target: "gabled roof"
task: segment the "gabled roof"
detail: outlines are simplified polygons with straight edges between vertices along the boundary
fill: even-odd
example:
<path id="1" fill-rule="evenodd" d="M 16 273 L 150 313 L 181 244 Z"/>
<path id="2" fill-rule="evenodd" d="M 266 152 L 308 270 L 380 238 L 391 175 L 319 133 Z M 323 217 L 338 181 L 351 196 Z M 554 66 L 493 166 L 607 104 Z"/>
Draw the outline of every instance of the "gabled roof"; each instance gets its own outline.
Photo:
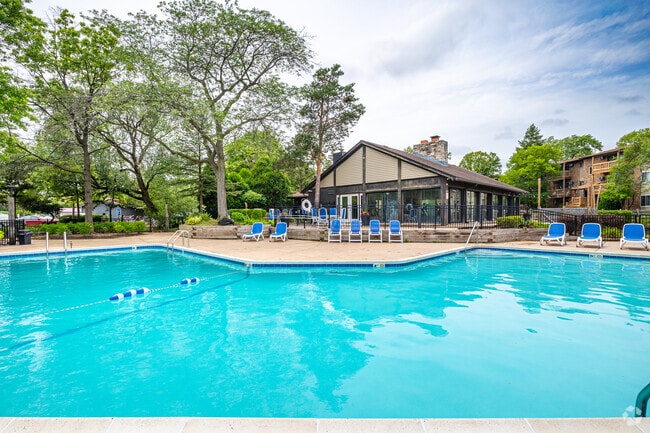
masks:
<path id="1" fill-rule="evenodd" d="M 594 157 L 603 156 L 608 156 L 615 155 L 623 151 L 624 147 L 617 147 L 615 148 L 583 156 L 565 160 L 560 161 L 560 164 L 563 164 L 572 162 L 576 162 Z"/>
<path id="2" fill-rule="evenodd" d="M 459 182 L 480 185 L 499 189 L 519 194 L 527 193 L 527 191 L 474 172 L 452 164 L 448 164 L 415 154 L 410 153 L 382 145 L 362 140 L 344 154 L 344 156 L 322 173 L 321 179 L 326 176 L 364 145 L 368 147 L 396 158 L 407 162 L 430 172 L 435 175 L 442 176 L 453 182 Z M 314 188 L 315 182 L 312 182 L 306 189 Z"/>

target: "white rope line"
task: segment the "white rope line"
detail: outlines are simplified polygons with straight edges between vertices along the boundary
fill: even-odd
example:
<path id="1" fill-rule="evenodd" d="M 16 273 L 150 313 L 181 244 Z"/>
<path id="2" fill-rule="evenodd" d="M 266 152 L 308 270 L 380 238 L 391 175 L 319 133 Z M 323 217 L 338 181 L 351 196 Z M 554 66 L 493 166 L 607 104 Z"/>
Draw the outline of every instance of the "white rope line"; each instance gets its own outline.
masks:
<path id="1" fill-rule="evenodd" d="M 180 282 L 172 284 L 168 286 L 152 289 L 148 289 L 148 293 L 153 293 L 172 288 L 199 284 L 201 282 L 207 282 L 215 279 L 222 278 L 239 272 L 229 272 L 231 273 L 222 274 L 204 278 L 200 278 L 197 282 L 193 283 L 186 283 L 184 284 Z M 97 301 L 88 303 L 80 305 L 68 307 L 62 309 L 51 311 L 47 313 L 42 313 L 43 316 L 48 316 L 74 310 L 80 309 L 97 305 L 107 302 L 113 302 L 109 299 L 105 299 Z"/>

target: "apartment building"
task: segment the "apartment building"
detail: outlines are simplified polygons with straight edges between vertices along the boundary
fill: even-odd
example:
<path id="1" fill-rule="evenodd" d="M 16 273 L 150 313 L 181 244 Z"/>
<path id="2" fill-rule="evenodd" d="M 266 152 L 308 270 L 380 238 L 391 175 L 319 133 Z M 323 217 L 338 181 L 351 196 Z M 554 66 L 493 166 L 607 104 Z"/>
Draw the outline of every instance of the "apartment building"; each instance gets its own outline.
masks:
<path id="1" fill-rule="evenodd" d="M 566 208 L 597 208 L 600 195 L 606 190 L 608 179 L 611 169 L 615 166 L 623 151 L 622 146 L 613 149 L 582 157 L 561 161 L 562 168 L 560 176 L 550 180 L 549 196 L 549 207 Z M 641 196 L 633 202 L 631 208 L 650 212 L 650 170 L 638 173 L 638 178 L 641 182 Z"/>

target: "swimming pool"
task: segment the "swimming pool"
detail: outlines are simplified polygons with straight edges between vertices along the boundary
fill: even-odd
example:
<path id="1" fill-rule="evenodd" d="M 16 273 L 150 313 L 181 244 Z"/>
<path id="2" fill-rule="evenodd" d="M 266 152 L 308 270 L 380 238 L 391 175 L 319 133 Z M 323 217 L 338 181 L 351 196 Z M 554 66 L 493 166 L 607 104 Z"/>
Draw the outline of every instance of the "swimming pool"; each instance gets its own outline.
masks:
<path id="1" fill-rule="evenodd" d="M 650 351 L 650 262 L 641 260 L 477 249 L 464 254 L 452 254 L 404 266 L 320 266 L 257 268 L 198 255 L 148 248 L 144 249 L 59 256 L 0 259 L 0 416 L 415 417 L 619 417 L 648 382 L 647 361 Z M 118 302 L 107 301 L 111 295 L 140 287 L 151 288 L 151 293 Z M 199 277 L 199 283 L 180 284 L 181 279 Z"/>

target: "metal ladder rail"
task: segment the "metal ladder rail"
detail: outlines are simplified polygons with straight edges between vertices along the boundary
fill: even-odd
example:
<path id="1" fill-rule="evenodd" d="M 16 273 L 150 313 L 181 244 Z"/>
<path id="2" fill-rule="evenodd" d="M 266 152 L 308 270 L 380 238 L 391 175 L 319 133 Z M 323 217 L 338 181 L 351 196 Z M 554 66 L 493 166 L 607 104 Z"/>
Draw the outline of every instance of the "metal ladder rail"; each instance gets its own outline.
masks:
<path id="1" fill-rule="evenodd" d="M 650 399 L 650 383 L 648 383 L 639 393 L 637 397 L 635 407 L 635 417 L 647 417 L 647 406 Z"/>
<path id="2" fill-rule="evenodd" d="M 473 226 L 469 236 L 468 237 L 468 238 L 465 245 L 464 250 L 466 250 L 469 242 L 474 232 L 477 228 L 480 222 L 476 221 Z"/>
<path id="3" fill-rule="evenodd" d="M 186 230 L 177 230 L 168 240 L 166 244 L 166 245 L 168 249 L 173 249 L 175 245 L 175 243 L 180 237 L 182 240 L 183 246 L 185 246 L 185 238 L 187 238 L 188 246 L 190 245 L 190 233 Z"/>

